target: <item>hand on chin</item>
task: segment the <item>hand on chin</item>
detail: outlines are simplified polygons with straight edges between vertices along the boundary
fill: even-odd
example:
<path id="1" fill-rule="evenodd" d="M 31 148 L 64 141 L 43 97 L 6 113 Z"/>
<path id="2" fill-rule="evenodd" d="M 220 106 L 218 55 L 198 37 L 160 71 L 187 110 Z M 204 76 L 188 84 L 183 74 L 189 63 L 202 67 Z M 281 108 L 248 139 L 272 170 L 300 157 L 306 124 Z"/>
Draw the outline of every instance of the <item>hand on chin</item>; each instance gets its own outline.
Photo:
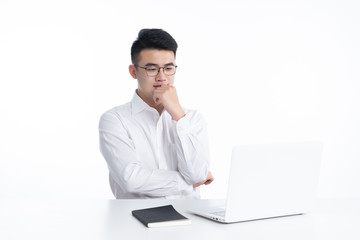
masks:
<path id="1" fill-rule="evenodd" d="M 164 93 L 170 86 L 170 84 L 169 83 L 159 82 L 160 83 L 156 83 L 153 85 L 154 89 L 152 94 L 153 98 L 153 99 L 155 106 L 159 106 L 162 102 L 161 99 L 161 97 L 164 97 Z"/>

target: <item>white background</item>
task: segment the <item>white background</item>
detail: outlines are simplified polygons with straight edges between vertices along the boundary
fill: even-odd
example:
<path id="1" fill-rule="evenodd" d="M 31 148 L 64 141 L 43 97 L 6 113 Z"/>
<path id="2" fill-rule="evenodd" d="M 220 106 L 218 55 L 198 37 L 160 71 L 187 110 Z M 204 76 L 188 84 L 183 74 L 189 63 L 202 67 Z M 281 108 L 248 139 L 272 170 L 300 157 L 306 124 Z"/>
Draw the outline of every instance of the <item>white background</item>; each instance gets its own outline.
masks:
<path id="1" fill-rule="evenodd" d="M 305 140 L 320 140 L 325 142 L 319 189 L 319 197 L 360 197 L 360 107 L 360 72 L 360 2 L 347 0 L 311 1 L 233 1 L 229 0 L 209 1 L 187 0 L 183 1 L 13 1 L 0 0 L 0 198 L 113 198 L 108 183 L 108 170 L 98 148 L 98 121 L 101 114 L 110 108 L 130 101 L 137 84 L 130 76 L 127 69 L 130 62 L 130 48 L 140 29 L 152 27 L 165 29 L 178 41 L 176 87 L 183 107 L 199 109 L 207 119 L 211 145 L 212 171 L 216 179 L 212 185 L 202 187 L 203 198 L 220 198 L 226 196 L 227 176 L 232 146 L 237 144 Z"/>

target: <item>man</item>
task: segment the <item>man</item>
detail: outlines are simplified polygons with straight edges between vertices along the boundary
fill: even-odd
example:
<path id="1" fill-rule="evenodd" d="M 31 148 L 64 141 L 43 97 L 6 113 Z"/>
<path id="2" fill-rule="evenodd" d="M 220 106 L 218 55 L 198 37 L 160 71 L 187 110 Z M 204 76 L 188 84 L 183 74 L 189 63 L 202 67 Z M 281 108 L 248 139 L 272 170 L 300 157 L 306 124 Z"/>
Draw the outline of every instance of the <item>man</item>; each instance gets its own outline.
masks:
<path id="1" fill-rule="evenodd" d="M 207 133 L 204 120 L 197 111 L 183 109 L 179 102 L 174 82 L 174 78 L 177 67 L 175 63 L 177 44 L 170 34 L 160 29 L 143 29 L 138 33 L 138 38 L 133 44 L 131 50 L 132 65 L 129 66 L 130 75 L 138 81 L 138 87 L 129 103 L 113 108 L 102 115 L 99 125 L 100 149 L 108 165 L 110 185 L 115 198 L 199 198 L 199 185 L 210 184 L 214 179 L 209 169 L 209 151 Z"/>

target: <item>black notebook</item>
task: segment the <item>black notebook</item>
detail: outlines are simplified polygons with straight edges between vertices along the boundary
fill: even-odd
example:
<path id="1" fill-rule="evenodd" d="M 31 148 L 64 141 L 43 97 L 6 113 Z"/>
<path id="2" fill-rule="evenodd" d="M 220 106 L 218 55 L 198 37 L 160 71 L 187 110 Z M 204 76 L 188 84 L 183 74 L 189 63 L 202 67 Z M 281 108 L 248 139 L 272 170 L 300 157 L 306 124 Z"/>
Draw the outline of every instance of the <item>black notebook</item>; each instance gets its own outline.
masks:
<path id="1" fill-rule="evenodd" d="M 191 224 L 191 220 L 185 217 L 176 211 L 172 205 L 167 205 L 165 206 L 157 207 L 153 208 L 141 209 L 132 211 L 132 215 L 134 216 L 141 222 L 146 226 L 150 228 L 157 227 L 171 226 L 182 225 L 187 225 Z"/>

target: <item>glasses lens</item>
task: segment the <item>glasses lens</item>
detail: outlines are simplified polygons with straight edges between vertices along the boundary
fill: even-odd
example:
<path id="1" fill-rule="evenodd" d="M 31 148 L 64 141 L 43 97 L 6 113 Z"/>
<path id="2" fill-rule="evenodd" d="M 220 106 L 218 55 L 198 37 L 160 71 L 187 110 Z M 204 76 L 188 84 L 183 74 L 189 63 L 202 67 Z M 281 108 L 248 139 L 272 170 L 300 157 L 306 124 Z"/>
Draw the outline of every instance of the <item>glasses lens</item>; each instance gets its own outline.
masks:
<path id="1" fill-rule="evenodd" d="M 164 73 L 167 75 L 171 75 L 175 74 L 175 70 L 176 70 L 175 66 L 166 66 L 168 67 L 164 67 Z"/>
<path id="2" fill-rule="evenodd" d="M 163 69 L 164 73 L 164 74 L 169 76 L 174 75 L 176 71 L 176 67 L 175 66 L 171 66 L 161 67 L 152 66 L 150 67 L 146 67 L 146 72 L 148 76 L 152 77 L 157 76 L 161 68 Z"/>
<path id="3" fill-rule="evenodd" d="M 158 74 L 159 70 L 159 68 L 157 67 L 147 67 L 146 70 L 147 75 L 150 76 L 156 76 Z"/>

